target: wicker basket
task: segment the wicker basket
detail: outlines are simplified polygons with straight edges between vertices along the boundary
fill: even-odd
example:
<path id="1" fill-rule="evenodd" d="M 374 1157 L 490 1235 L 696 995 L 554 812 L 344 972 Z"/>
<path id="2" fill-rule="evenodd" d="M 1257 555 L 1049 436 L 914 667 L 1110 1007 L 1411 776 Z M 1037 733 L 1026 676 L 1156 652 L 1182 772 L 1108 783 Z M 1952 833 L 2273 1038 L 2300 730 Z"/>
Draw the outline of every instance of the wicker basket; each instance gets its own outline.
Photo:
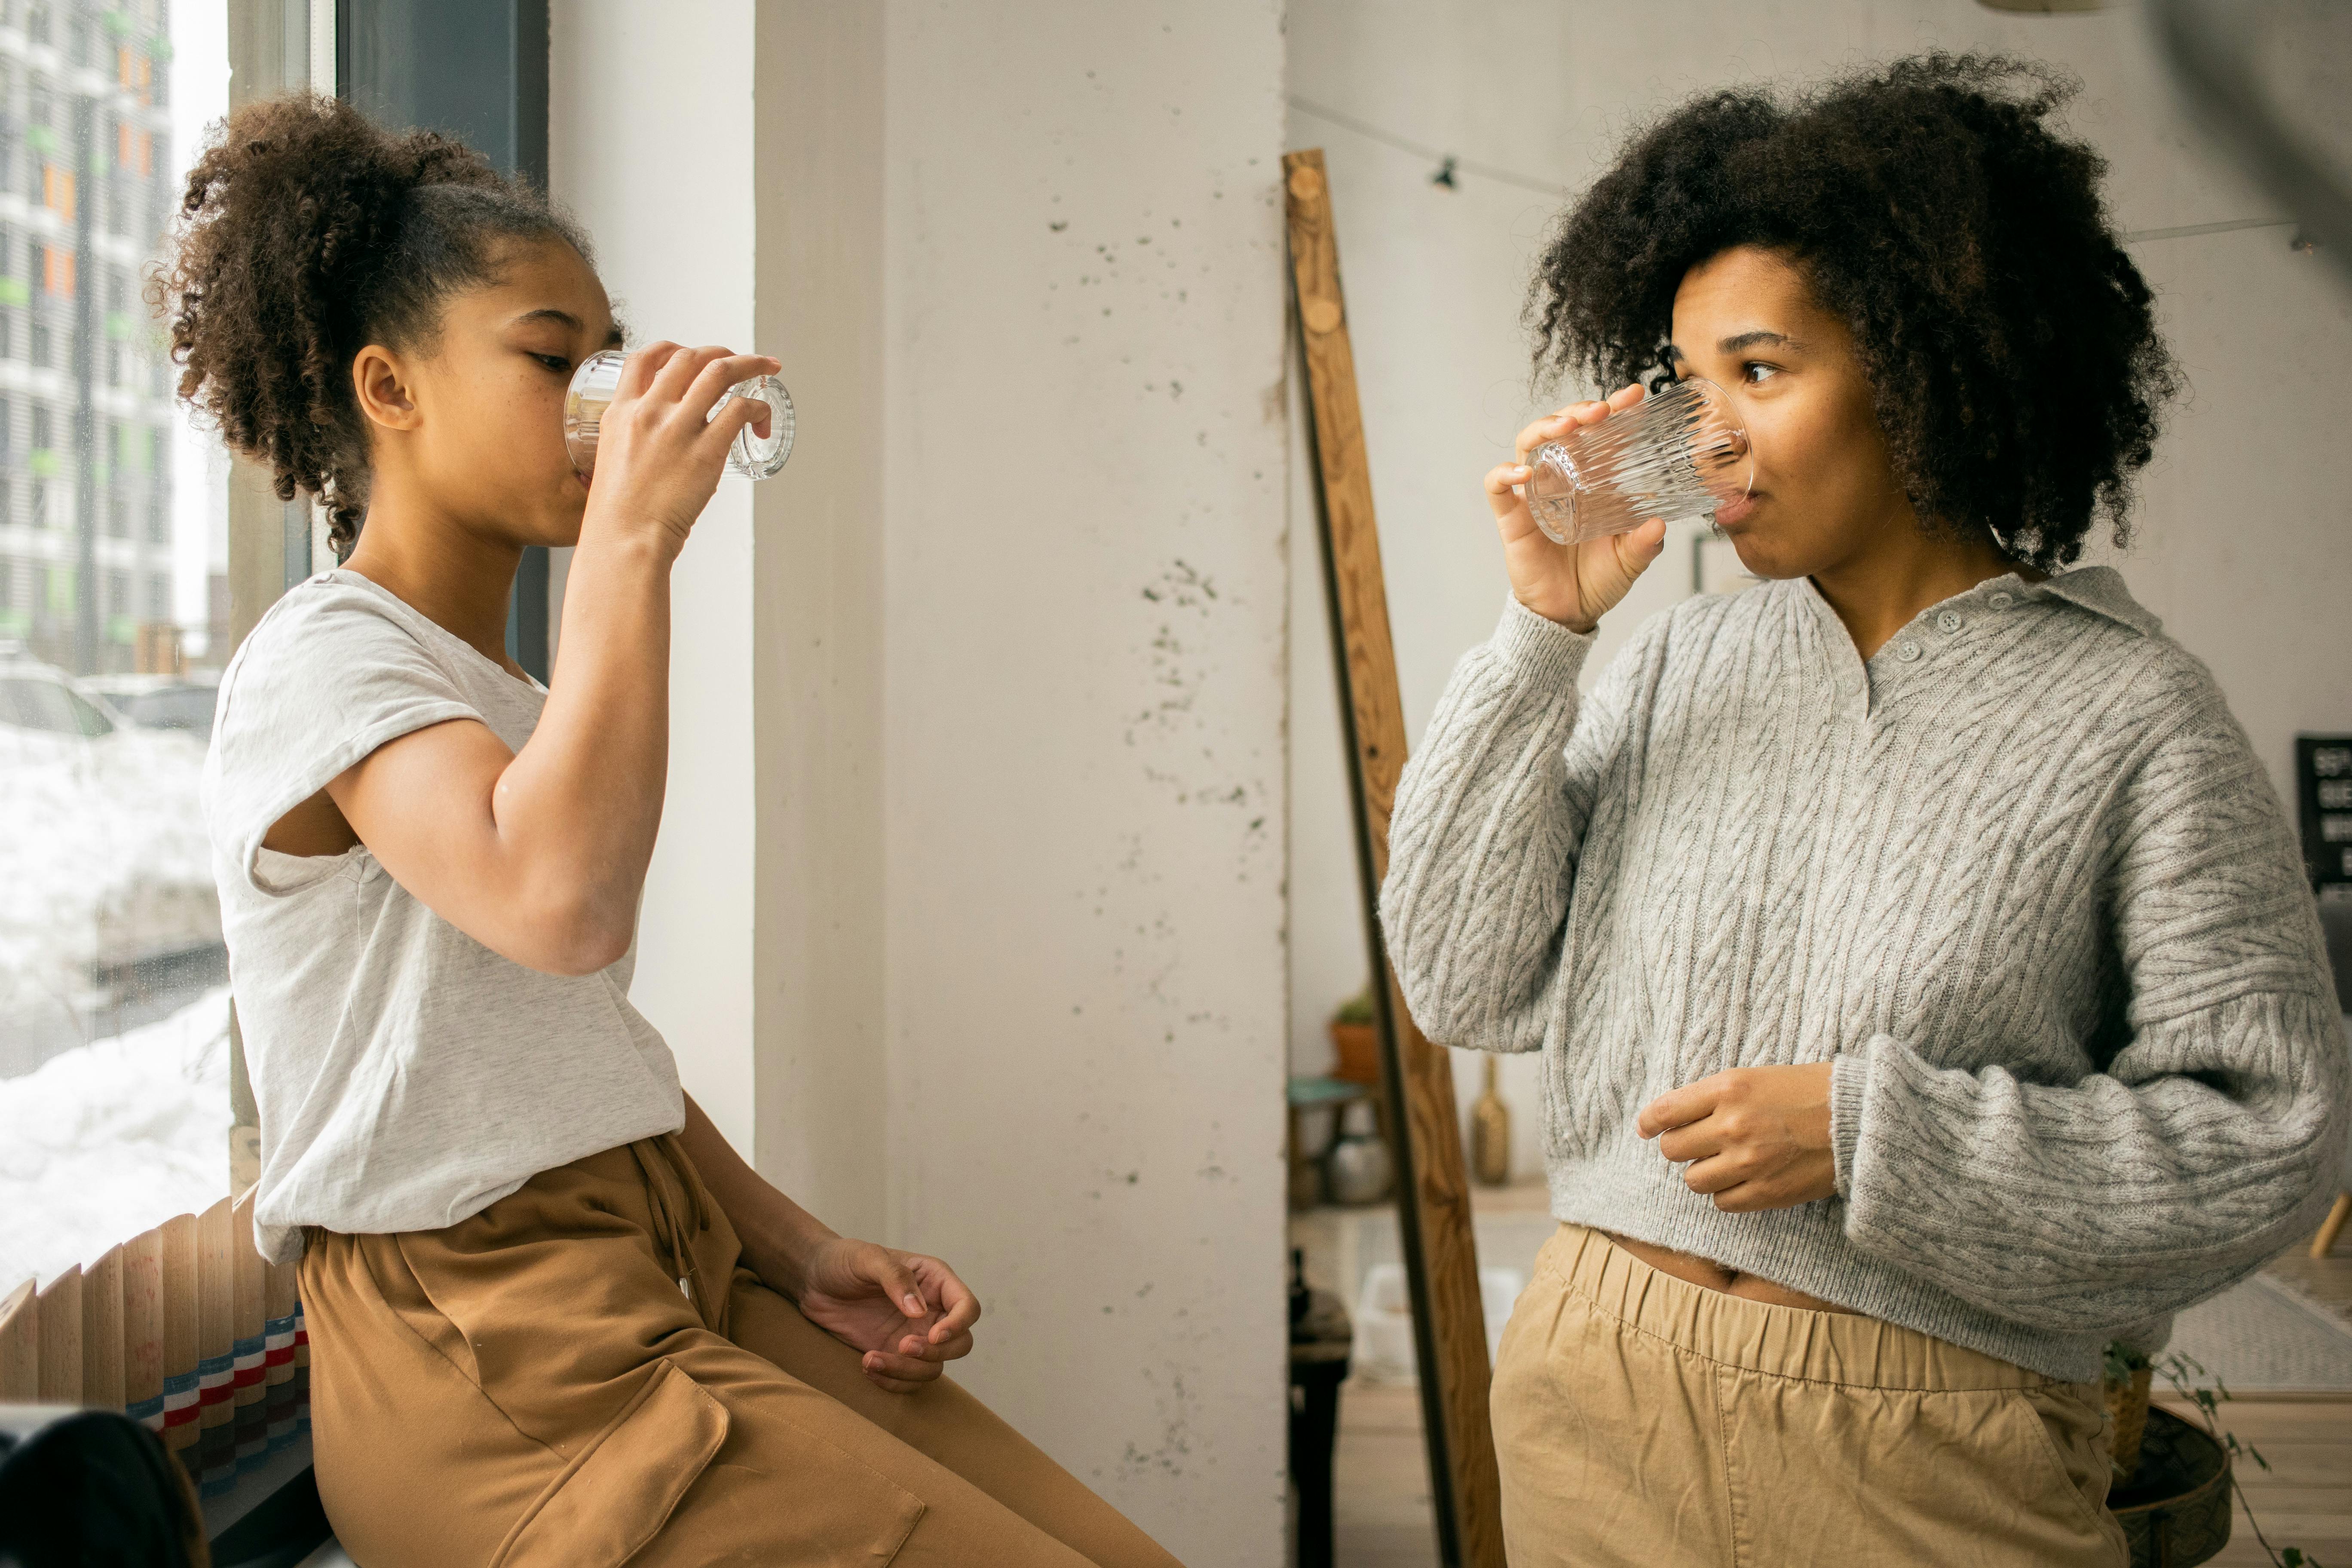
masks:
<path id="1" fill-rule="evenodd" d="M 2227 1545 L 2231 1532 L 2231 1461 L 2221 1443 L 2198 1426 L 2161 1408 L 2147 1415 L 2136 1479 L 2109 1492 L 2108 1508 L 2126 1535 L 2133 1568 L 2191 1568 L 2214 1557 Z"/>

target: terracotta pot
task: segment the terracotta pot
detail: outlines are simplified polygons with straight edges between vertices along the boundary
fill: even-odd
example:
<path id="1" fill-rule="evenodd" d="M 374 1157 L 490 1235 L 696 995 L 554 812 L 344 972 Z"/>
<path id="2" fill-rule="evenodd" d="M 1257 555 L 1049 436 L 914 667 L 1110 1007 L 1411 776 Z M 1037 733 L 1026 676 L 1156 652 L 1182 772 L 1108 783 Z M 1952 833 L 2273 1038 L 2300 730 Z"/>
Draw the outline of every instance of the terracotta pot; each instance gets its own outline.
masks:
<path id="1" fill-rule="evenodd" d="M 1370 1024 L 1345 1024 L 1334 1022 L 1328 1028 L 1338 1058 L 1331 1076 L 1344 1080 L 1375 1086 L 1381 1082 L 1381 1075 L 1376 1027 Z"/>
<path id="2" fill-rule="evenodd" d="M 2113 1424 L 2113 1454 L 2116 1487 L 2128 1485 L 2137 1468 L 2149 1410 L 2152 1368 L 2135 1368 L 2128 1383 L 2106 1382 L 2104 1386 L 2107 1409 Z"/>

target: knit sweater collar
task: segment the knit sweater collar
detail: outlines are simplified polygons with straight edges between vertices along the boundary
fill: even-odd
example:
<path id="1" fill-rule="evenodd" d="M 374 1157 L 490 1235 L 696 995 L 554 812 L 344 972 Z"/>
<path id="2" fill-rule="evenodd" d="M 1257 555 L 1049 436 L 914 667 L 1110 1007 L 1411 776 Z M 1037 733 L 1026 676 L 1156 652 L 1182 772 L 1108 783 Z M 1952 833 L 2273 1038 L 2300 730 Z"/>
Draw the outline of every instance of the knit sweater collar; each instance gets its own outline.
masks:
<path id="1" fill-rule="evenodd" d="M 2039 583 L 2029 582 L 2016 573 L 2004 574 L 1923 609 L 1911 624 L 1926 621 L 1948 609 L 1976 605 L 2000 609 L 2020 598 L 2060 601 L 2079 607 L 2148 637 L 2159 634 L 2162 623 L 2132 597 L 2118 571 L 2103 565 L 2075 568 L 2057 574 Z M 1829 624 L 1843 633 L 1843 624 L 1811 577 L 1800 579 L 1798 585 Z"/>

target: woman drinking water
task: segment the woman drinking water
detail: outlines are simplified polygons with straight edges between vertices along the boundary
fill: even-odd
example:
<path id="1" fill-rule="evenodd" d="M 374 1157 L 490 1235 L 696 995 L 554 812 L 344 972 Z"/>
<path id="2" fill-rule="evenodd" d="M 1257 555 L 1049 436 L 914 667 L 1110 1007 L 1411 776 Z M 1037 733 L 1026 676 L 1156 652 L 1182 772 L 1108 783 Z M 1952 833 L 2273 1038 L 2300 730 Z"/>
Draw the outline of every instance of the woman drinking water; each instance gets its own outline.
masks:
<path id="1" fill-rule="evenodd" d="M 1557 1231 L 1504 1334 L 1492 1395 L 1512 1564 L 2123 1563 L 2097 1381 L 2106 1341 L 2160 1344 L 2171 1313 L 2236 1281 L 2315 1225 L 2347 1132 L 2347 1046 L 2296 847 L 2271 784 L 2211 678 L 2105 567 L 2075 565 L 2095 522 L 2124 531 L 2131 474 L 2147 462 L 2171 373 L 2141 279 L 2102 213 L 2096 156 L 2048 124 L 2063 91 L 2004 62 L 1932 58 L 1853 78 L 1790 105 L 1753 92 L 1708 95 L 1648 129 L 1566 216 L 1540 265 L 1534 301 L 1549 363 L 1618 386 L 1659 363 L 1721 387 L 1752 441 L 1753 483 L 1714 519 L 1761 587 L 1690 600 L 1645 624 L 1580 697 L 1593 630 L 1661 552 L 1665 526 L 1555 544 L 1527 510 L 1530 451 L 1634 406 L 1640 385 L 1537 421 L 1486 482 L 1511 591 L 1496 635 L 1461 660 L 1399 790 L 1381 916 L 1415 1020 L 1447 1045 L 1543 1054 L 1543 1134 Z"/>
<path id="2" fill-rule="evenodd" d="M 319 1488 L 340 1539 L 369 1568 L 465 1564 L 1019 1563 L 1170 1568 L 1169 1554 L 940 1373 L 971 1348 L 980 1303 L 942 1261 L 837 1236 L 755 1174 L 680 1088 L 669 1047 L 627 1000 L 636 914 L 664 803 L 671 574 L 738 434 L 768 411 L 726 388 L 778 366 L 761 357 L 657 342 L 632 356 L 603 419 L 592 487 L 564 451 L 560 405 L 576 366 L 621 338 L 577 227 L 463 147 L 429 133 L 389 137 L 336 101 L 302 96 L 241 110 L 191 173 L 176 255 L 161 283 L 186 396 L 278 484 L 326 504 L 341 564 L 289 591 L 248 637 L 225 675 L 205 787 L 235 988 L 263 1134 L 256 1232 L 273 1258 L 301 1258 Z M 574 545 L 554 678 L 541 689 L 504 654 L 505 609 L 523 548 Z"/>

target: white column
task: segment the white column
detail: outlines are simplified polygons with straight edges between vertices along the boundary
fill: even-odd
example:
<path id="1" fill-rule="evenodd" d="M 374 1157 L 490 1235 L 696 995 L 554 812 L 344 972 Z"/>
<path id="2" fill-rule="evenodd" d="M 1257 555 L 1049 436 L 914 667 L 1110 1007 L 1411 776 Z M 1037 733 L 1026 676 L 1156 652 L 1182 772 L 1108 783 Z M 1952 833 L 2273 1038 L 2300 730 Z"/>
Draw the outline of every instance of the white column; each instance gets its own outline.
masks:
<path id="1" fill-rule="evenodd" d="M 749 345 L 754 339 L 755 195 L 751 0 L 654 5 L 610 0 L 558 0 L 551 18 L 551 188 L 593 236 L 600 274 L 635 339 Z M 727 479 L 698 526 L 675 572 L 671 758 L 663 826 L 644 902 L 634 1001 L 671 1043 L 688 1089 L 740 1149 L 754 1149 L 756 731 L 751 486 Z"/>
<path id="2" fill-rule="evenodd" d="M 1248 1565 L 1280 1562 L 1286 1360 L 1283 1307 L 1285 460 L 1281 7 L 1251 0 L 1106 5 L 1054 0 L 1016 8 L 892 4 L 887 50 L 889 323 L 886 638 L 892 1208 L 908 1242 L 950 1256 L 992 1304 L 967 1382 L 1189 1563 Z"/>
<path id="3" fill-rule="evenodd" d="M 554 28 L 554 187 L 596 234 L 605 279 L 640 333 L 751 344 L 779 354 L 800 409 L 800 447 L 776 481 L 725 484 L 679 569 L 671 795 L 644 912 L 637 1000 L 676 1048 L 690 1089 L 766 1173 L 837 1226 L 948 1257 L 989 1304 L 979 1349 L 958 1376 L 1189 1562 L 1268 1565 L 1281 1561 L 1286 1377 L 1283 1280 L 1285 521 L 1280 7 L 1266 2 L 963 10 L 785 0 L 688 6 L 558 0 Z"/>

